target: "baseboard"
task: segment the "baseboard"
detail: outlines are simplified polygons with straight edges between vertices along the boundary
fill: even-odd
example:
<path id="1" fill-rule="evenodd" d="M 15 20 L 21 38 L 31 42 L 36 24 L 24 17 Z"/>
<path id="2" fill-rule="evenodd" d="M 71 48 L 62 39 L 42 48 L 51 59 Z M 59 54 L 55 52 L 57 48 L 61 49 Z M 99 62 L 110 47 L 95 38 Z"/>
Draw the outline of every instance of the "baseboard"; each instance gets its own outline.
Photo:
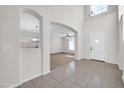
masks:
<path id="1" fill-rule="evenodd" d="M 123 70 L 123 66 L 120 64 L 118 64 L 119 69 L 122 70 Z M 120 62 L 119 61 L 119 63 L 120 63 Z"/>
<path id="2" fill-rule="evenodd" d="M 57 52 L 53 53 L 49 53 L 52 55 L 56 54 L 65 53 L 63 52 Z"/>
<path id="3" fill-rule="evenodd" d="M 121 67 L 118 63 L 112 62 L 107 62 L 113 64 L 114 64 L 118 66 L 119 70 L 123 70 L 122 65 Z"/>
<path id="4" fill-rule="evenodd" d="M 49 71 L 47 72 L 45 72 L 41 75 L 45 75 L 51 72 Z"/>
<path id="5" fill-rule="evenodd" d="M 21 83 L 18 83 L 10 86 L 7 88 L 15 88 L 22 84 L 23 83 L 24 83 L 35 78 L 40 76 L 43 75 L 50 73 L 50 71 L 46 72 L 45 73 L 36 75 L 29 78 L 21 81 Z"/>
<path id="6" fill-rule="evenodd" d="M 35 78 L 41 76 L 41 74 L 37 75 L 36 75 L 27 79 L 23 80 L 20 82 L 16 84 L 10 86 L 7 88 L 15 88 L 22 84 L 23 83 Z"/>
<path id="7" fill-rule="evenodd" d="M 111 61 L 106 59 L 105 62 L 108 63 L 119 65 L 114 61 Z"/>
<path id="8" fill-rule="evenodd" d="M 124 75 L 122 75 L 122 79 L 124 83 Z"/>
<path id="9" fill-rule="evenodd" d="M 19 83 L 12 85 L 7 88 L 15 88 L 19 86 L 21 84 Z"/>
<path id="10" fill-rule="evenodd" d="M 119 69 L 122 70 L 123 70 L 122 66 L 118 65 Z"/>
<path id="11" fill-rule="evenodd" d="M 52 55 L 64 53 L 75 54 L 72 52 L 58 52 L 54 53 L 49 53 Z"/>
<path id="12" fill-rule="evenodd" d="M 33 79 L 42 75 L 43 74 L 38 74 L 36 75 L 31 77 L 27 79 L 21 81 L 21 84 Z"/>

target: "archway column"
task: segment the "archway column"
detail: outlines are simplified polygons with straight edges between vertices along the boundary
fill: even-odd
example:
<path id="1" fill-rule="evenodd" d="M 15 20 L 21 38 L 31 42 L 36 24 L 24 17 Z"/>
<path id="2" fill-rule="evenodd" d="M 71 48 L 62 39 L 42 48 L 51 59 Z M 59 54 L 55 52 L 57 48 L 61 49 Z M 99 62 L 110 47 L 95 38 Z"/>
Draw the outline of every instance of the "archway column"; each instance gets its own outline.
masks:
<path id="1" fill-rule="evenodd" d="M 77 37 L 77 42 L 76 40 L 77 44 L 76 42 L 77 47 L 76 52 L 76 57 L 75 55 L 76 58 L 74 59 L 78 60 L 82 59 L 84 56 L 84 46 L 83 45 L 84 41 L 83 34 L 83 30 L 82 32 L 78 32 Z"/>
<path id="2" fill-rule="evenodd" d="M 50 71 L 50 55 L 49 57 L 50 51 L 50 44 L 49 35 L 50 37 L 49 28 L 49 22 L 47 18 L 43 18 L 43 74 L 42 72 L 43 75 L 49 73 Z"/>

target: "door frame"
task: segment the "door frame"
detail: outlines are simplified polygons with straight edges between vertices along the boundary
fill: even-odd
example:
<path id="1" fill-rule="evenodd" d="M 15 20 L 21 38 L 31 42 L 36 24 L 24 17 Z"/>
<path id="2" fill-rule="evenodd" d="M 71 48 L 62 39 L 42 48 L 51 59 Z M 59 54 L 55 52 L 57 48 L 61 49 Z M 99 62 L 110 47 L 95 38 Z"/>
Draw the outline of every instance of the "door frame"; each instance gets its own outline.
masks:
<path id="1" fill-rule="evenodd" d="M 102 61 L 107 62 L 107 33 L 106 35 L 107 32 L 103 30 L 96 30 L 98 31 L 93 31 L 89 32 L 88 37 L 88 53 L 89 59 L 92 59 L 90 53 L 90 34 L 92 33 L 99 32 L 103 32 L 104 34 L 104 42 L 105 40 L 104 45 L 105 50 L 104 48 L 105 53 L 104 60 Z M 97 60 L 97 59 L 96 58 L 96 60 Z"/>

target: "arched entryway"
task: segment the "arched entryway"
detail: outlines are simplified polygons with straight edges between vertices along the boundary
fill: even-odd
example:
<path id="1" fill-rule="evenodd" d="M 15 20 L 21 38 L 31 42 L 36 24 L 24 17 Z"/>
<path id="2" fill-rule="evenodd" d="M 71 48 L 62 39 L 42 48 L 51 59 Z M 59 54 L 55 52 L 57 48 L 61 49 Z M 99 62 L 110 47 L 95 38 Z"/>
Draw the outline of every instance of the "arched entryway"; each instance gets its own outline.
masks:
<path id="1" fill-rule="evenodd" d="M 77 56 L 77 31 L 75 30 L 69 26 L 61 23 L 55 22 L 51 22 L 50 25 L 50 66 L 51 70 L 53 70 L 61 66 L 69 63 L 75 60 Z"/>
<path id="2" fill-rule="evenodd" d="M 20 66 L 21 64 L 20 71 L 20 79 L 21 83 L 25 82 L 26 81 L 34 78 L 38 76 L 42 75 L 43 71 L 43 63 L 42 59 L 43 61 L 42 55 L 43 57 L 43 38 L 42 21 L 42 16 L 35 11 L 31 9 L 22 9 L 20 12 Z"/>

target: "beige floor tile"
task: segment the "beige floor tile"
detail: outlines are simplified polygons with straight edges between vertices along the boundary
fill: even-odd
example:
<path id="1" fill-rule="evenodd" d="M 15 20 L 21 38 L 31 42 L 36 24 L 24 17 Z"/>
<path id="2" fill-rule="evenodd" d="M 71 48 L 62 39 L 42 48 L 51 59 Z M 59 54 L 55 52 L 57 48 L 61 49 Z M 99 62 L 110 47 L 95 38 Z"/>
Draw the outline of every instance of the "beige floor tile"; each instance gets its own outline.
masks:
<path id="1" fill-rule="evenodd" d="M 51 54 L 50 58 L 51 62 L 50 61 L 51 66 L 51 70 L 55 69 L 61 66 L 69 63 L 73 61 L 74 59 L 74 55 L 69 53 L 59 53 L 55 54 Z M 55 59 L 56 59 L 56 60 L 55 61 Z"/>
<path id="2" fill-rule="evenodd" d="M 88 85 L 89 81 L 88 79 L 79 79 L 74 82 L 74 83 L 81 87 L 82 88 L 84 88 Z"/>
<path id="3" fill-rule="evenodd" d="M 119 69 L 117 65 L 108 63 L 101 62 L 84 59 L 78 61 L 74 61 L 72 57 L 71 59 L 66 58 L 68 57 L 64 58 L 66 54 L 57 54 L 53 56 L 55 57 L 53 58 L 52 59 L 52 69 L 51 73 L 48 74 L 41 77 L 36 78 L 31 81 L 29 81 L 25 83 L 20 86 L 18 86 L 18 88 L 20 87 L 29 88 L 36 87 L 43 88 L 45 87 L 56 88 L 54 87 L 59 88 L 94 88 L 124 88 L 124 84 L 122 80 L 122 73 Z M 58 58 L 57 60 L 55 59 Z M 60 56 L 60 60 L 59 58 Z M 62 62 L 64 63 L 61 63 Z"/>
<path id="4" fill-rule="evenodd" d="M 91 79 L 87 86 L 89 88 L 101 88 L 103 84 L 103 79 L 101 77 L 97 76 L 96 76 L 94 77 L 92 78 L 94 79 Z"/>
<path id="5" fill-rule="evenodd" d="M 75 74 L 74 74 L 69 77 L 67 78 L 70 80 L 73 82 L 74 82 L 79 79 L 79 75 Z"/>
<path id="6" fill-rule="evenodd" d="M 69 79 L 65 79 L 67 80 L 63 81 L 63 83 L 62 83 L 56 87 L 60 88 L 74 88 L 75 86 L 75 88 L 79 87 L 79 86 L 70 80 Z"/>
<path id="7" fill-rule="evenodd" d="M 24 88 L 35 88 L 35 87 L 32 81 L 29 81 L 24 83 L 19 87 Z"/>
<path id="8" fill-rule="evenodd" d="M 59 83 L 60 85 L 60 82 L 56 80 L 53 76 L 49 76 L 51 77 L 43 77 L 44 81 L 47 82 L 48 86 L 49 84 L 49 87 L 53 88 L 57 86 Z"/>
<path id="9" fill-rule="evenodd" d="M 102 88 L 102 86 L 98 84 L 94 83 L 90 83 L 86 88 Z"/>
<path id="10" fill-rule="evenodd" d="M 57 81 L 62 82 L 68 77 L 64 75 L 55 75 L 54 77 Z"/>
<path id="11" fill-rule="evenodd" d="M 38 88 L 49 88 L 49 87 L 47 83 L 43 78 L 44 77 L 39 77 L 32 80 L 32 81 L 35 87 Z"/>

